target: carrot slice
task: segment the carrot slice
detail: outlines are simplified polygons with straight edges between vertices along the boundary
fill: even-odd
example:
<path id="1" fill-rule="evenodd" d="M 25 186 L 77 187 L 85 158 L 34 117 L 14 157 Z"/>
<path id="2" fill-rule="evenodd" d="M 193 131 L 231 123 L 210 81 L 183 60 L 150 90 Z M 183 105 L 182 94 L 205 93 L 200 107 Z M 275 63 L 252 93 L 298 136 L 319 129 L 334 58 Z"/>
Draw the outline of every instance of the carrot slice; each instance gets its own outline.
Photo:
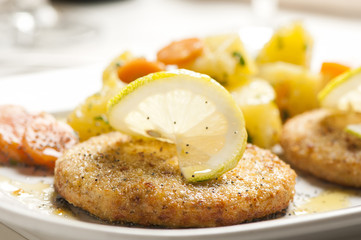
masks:
<path id="1" fill-rule="evenodd" d="M 68 125 L 62 122 L 56 120 L 52 115 L 45 113 L 41 113 L 36 115 L 30 120 L 28 122 L 25 129 L 25 133 L 22 141 L 24 149 L 27 153 L 33 160 L 32 165 L 40 165 L 48 167 L 49 169 L 53 169 L 55 165 L 55 162 L 59 156 L 60 157 L 65 150 L 73 146 L 78 142 L 77 138 L 74 133 L 73 129 Z"/>
<path id="2" fill-rule="evenodd" d="M 157 60 L 166 64 L 173 64 L 178 65 L 193 60 L 198 57 L 202 53 L 203 49 L 203 41 L 198 38 L 187 38 L 189 39 L 184 39 L 179 41 L 175 41 L 166 46 L 157 52 Z"/>
<path id="3" fill-rule="evenodd" d="M 165 66 L 162 64 L 164 63 L 147 61 L 146 59 L 142 58 L 137 58 L 135 59 L 130 61 L 126 63 L 118 68 L 118 76 L 120 80 L 126 83 L 130 83 L 138 78 L 154 72 L 157 72 L 165 70 Z"/>
<path id="4" fill-rule="evenodd" d="M 350 69 L 350 67 L 345 65 L 333 62 L 323 62 L 320 71 L 326 78 L 331 79 L 341 74 Z"/>
<path id="5" fill-rule="evenodd" d="M 1 105 L 0 108 L 0 162 L 5 163 L 11 161 L 25 162 L 26 163 L 30 161 L 30 159 L 23 149 L 22 140 L 25 131 L 25 127 L 26 123 L 31 116 L 25 109 L 19 106 L 9 105 Z"/>

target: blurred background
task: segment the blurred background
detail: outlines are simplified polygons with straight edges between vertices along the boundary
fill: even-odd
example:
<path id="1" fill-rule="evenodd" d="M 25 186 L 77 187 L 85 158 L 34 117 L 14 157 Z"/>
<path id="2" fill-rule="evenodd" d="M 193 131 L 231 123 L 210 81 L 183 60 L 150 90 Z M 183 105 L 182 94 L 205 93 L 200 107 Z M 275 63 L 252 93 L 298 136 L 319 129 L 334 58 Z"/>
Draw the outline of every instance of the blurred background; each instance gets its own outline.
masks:
<path id="1" fill-rule="evenodd" d="M 354 54 L 361 51 L 356 49 L 361 41 L 361 0 L 348 0 L 346 5 L 343 0 L 321 0 L 317 1 L 307 0 L 207 0 L 107 0 L 102 1 L 90 0 L 52 0 L 0 0 L 0 79 L 6 76 L 93 64 L 105 64 L 121 52 L 127 50 L 152 58 L 160 47 L 172 40 L 193 36 L 201 36 L 226 32 L 239 32 L 243 41 L 249 49 L 256 50 L 268 39 L 275 27 L 292 20 L 301 20 L 314 37 L 315 45 L 313 67 L 317 68 L 323 59 L 343 62 L 352 65 L 361 63 L 361 54 Z"/>

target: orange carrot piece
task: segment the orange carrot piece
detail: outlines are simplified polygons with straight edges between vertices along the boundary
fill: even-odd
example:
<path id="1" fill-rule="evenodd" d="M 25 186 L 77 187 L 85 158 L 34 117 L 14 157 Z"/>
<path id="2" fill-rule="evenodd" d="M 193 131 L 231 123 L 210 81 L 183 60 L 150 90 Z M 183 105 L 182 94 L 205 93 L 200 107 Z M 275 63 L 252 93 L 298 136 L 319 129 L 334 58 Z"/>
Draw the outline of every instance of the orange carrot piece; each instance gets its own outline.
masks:
<path id="1" fill-rule="evenodd" d="M 350 69 L 351 68 L 345 65 L 333 62 L 323 62 L 320 71 L 326 78 L 331 79 L 341 74 Z"/>
<path id="2" fill-rule="evenodd" d="M 68 125 L 62 122 L 56 120 L 52 115 L 45 113 L 40 113 L 40 114 L 33 116 L 31 120 L 29 120 L 26 126 L 24 136 L 22 140 L 23 146 L 25 151 L 32 159 L 32 165 L 38 165 L 47 167 L 52 170 L 55 166 L 55 162 L 57 158 L 61 156 L 64 151 L 74 145 L 78 142 L 77 138 L 72 128 Z"/>
<path id="3" fill-rule="evenodd" d="M 171 43 L 160 50 L 158 51 L 157 56 L 158 61 L 162 62 L 165 64 L 172 64 L 177 65 L 182 64 L 195 59 L 196 58 L 202 53 L 203 49 L 203 41 L 198 38 L 187 38 L 189 39 L 185 39 L 178 41 L 171 42 Z"/>
<path id="4" fill-rule="evenodd" d="M 135 59 L 130 61 L 126 63 L 118 68 L 118 76 L 120 80 L 126 83 L 130 83 L 138 78 L 154 72 L 157 72 L 165 70 L 165 68 L 164 63 L 147 61 L 146 59 L 142 58 L 137 58 Z"/>

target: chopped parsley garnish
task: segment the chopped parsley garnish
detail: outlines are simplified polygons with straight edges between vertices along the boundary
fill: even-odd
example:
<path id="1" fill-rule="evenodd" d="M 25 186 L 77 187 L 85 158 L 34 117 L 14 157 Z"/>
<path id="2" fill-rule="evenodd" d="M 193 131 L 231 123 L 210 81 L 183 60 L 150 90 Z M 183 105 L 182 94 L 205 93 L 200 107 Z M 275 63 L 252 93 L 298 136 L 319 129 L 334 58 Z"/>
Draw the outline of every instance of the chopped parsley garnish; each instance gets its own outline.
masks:
<path id="1" fill-rule="evenodd" d="M 107 124 L 109 124 L 108 120 L 107 120 L 106 116 L 102 115 L 97 115 L 99 116 L 95 116 L 94 119 L 96 121 L 103 121 Z"/>
<path id="2" fill-rule="evenodd" d="M 241 66 L 245 66 L 245 60 L 240 52 L 235 51 L 235 52 L 232 53 L 232 56 L 237 58 L 239 63 Z"/>

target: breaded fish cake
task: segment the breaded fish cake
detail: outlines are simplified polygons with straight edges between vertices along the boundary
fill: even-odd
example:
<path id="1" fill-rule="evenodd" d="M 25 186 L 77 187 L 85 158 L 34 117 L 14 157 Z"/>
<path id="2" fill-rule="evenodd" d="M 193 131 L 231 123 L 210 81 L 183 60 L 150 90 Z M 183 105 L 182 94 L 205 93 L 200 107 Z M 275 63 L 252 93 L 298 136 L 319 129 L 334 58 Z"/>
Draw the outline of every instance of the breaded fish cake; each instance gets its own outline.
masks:
<path id="1" fill-rule="evenodd" d="M 207 227 L 237 224 L 245 221 L 264 217 L 268 215 L 285 209 L 293 198 L 295 186 L 295 179 L 296 175 L 290 167 L 269 151 L 258 148 L 252 145 L 248 145 L 243 157 L 236 168 L 226 173 L 219 178 L 211 181 L 193 184 L 187 183 L 181 175 L 178 165 L 175 146 L 171 144 L 154 140 L 145 140 L 135 139 L 117 132 L 112 132 L 88 140 L 77 145 L 68 151 L 56 162 L 55 175 L 55 188 L 59 194 L 72 204 L 79 207 L 104 220 L 135 223 L 147 226 L 153 225 L 169 227 Z"/>
<path id="2" fill-rule="evenodd" d="M 297 168 L 303 170 L 328 181 L 346 186 L 361 187 L 361 139 L 343 131 L 347 124 L 361 123 L 361 113 L 335 113 L 330 110 L 323 109 L 319 109 L 302 114 L 287 121 L 284 127 L 281 139 L 281 143 L 287 161 Z"/>

